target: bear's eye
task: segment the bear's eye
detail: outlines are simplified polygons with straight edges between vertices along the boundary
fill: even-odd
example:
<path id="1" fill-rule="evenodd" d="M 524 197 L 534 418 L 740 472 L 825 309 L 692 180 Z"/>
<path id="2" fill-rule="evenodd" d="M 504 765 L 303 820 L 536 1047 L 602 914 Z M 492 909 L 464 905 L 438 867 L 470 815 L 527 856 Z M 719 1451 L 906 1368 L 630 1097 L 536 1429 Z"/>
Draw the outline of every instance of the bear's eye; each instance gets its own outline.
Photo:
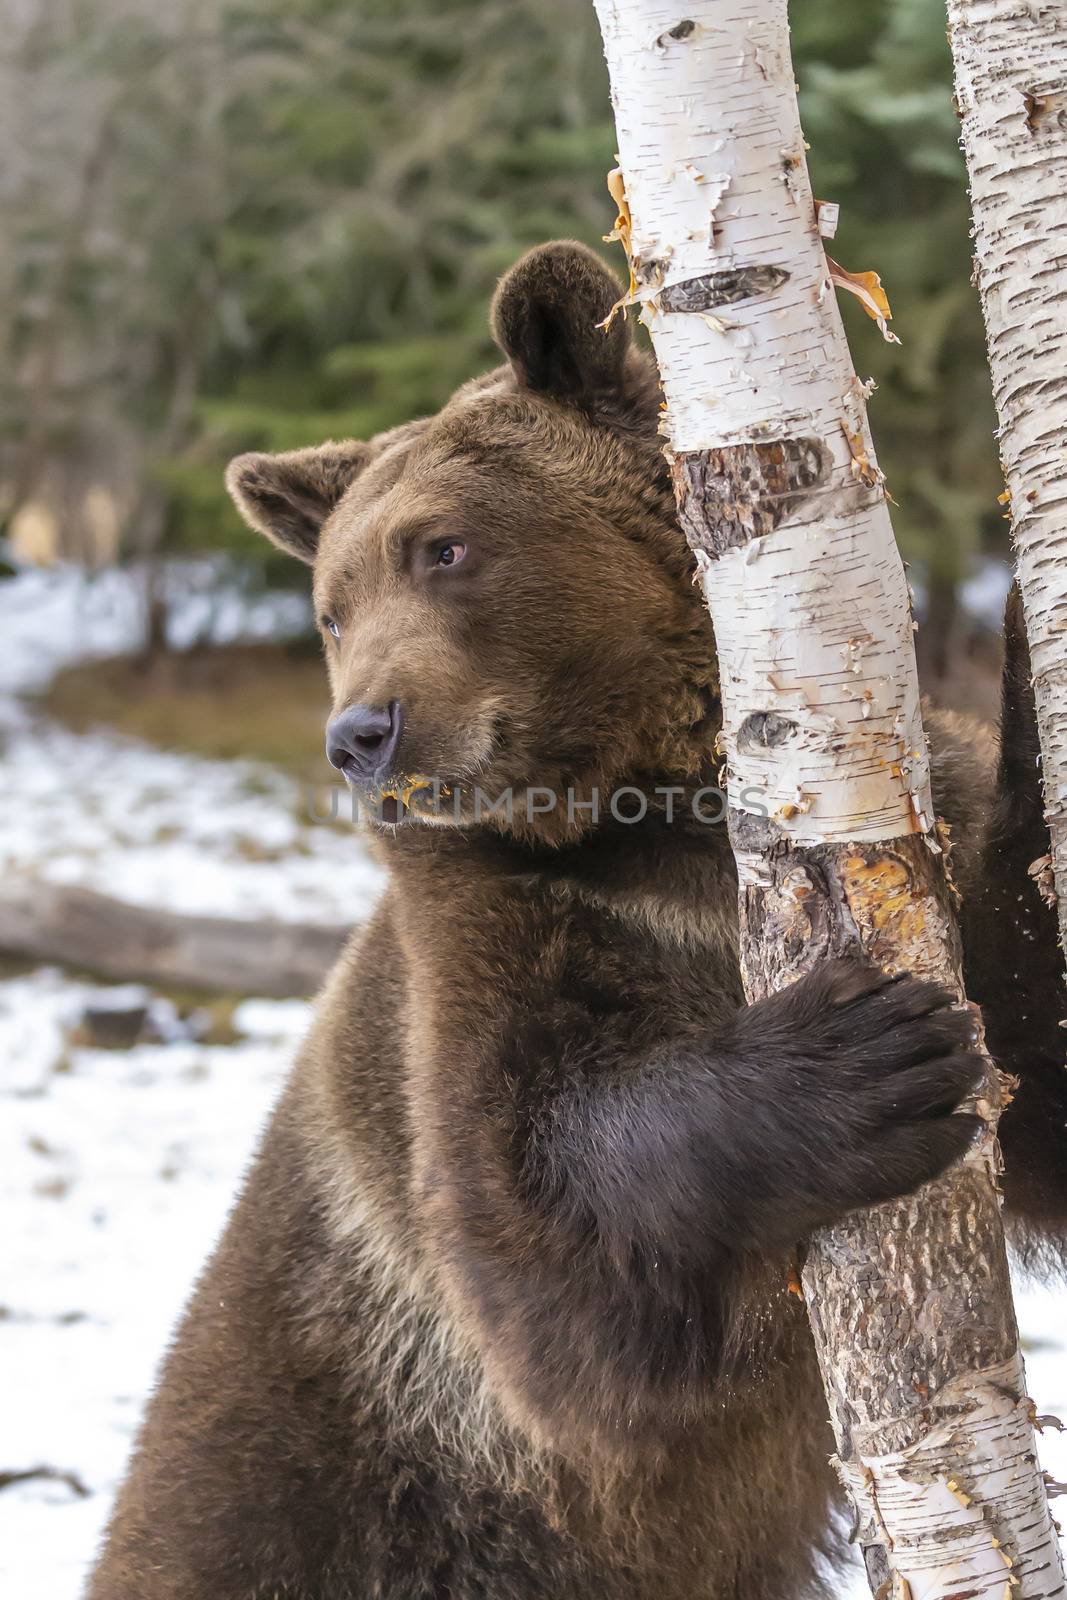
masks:
<path id="1" fill-rule="evenodd" d="M 462 541 L 449 540 L 443 542 L 436 547 L 434 553 L 434 565 L 442 567 L 451 567 L 463 560 L 466 554 L 466 546 Z"/>
<path id="2" fill-rule="evenodd" d="M 335 620 L 328 616 L 323 616 L 321 620 L 322 627 L 339 640 L 341 631 L 339 625 Z"/>

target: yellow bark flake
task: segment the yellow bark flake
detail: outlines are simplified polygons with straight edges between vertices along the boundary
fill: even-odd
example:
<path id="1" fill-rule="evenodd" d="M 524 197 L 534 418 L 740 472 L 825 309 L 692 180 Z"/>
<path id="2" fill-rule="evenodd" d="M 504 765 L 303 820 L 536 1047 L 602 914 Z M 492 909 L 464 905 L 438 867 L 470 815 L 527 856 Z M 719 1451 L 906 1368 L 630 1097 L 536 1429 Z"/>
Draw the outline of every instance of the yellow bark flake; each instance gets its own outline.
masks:
<path id="1" fill-rule="evenodd" d="M 626 255 L 629 279 L 627 292 L 612 307 L 604 321 L 597 325 L 606 331 L 610 326 L 616 314 L 636 300 L 638 287 L 632 259 L 632 218 L 625 190 L 625 179 L 620 165 L 608 172 L 606 181 L 609 193 L 617 208 L 617 215 L 611 232 L 604 236 L 604 242 L 621 242 Z"/>
<path id="2" fill-rule="evenodd" d="M 1033 1400 L 1028 1397 L 1027 1403 L 1028 1413 L 1031 1423 L 1039 1433 L 1051 1428 L 1058 1432 L 1063 1432 L 1067 1431 L 1063 1422 L 1053 1414 L 1038 1414 Z"/>
<path id="3" fill-rule="evenodd" d="M 890 303 L 878 273 L 871 271 L 856 273 L 849 272 L 827 254 L 826 258 L 831 281 L 836 288 L 843 289 L 857 297 L 868 316 L 875 320 L 885 340 L 899 345 L 901 341 L 887 326 L 892 317 Z"/>
<path id="4" fill-rule="evenodd" d="M 884 483 L 884 475 L 879 468 L 870 461 L 865 442 L 861 434 L 853 433 L 843 421 L 840 426 L 848 444 L 851 459 L 851 470 L 854 476 L 860 479 L 868 488 L 876 488 Z"/>

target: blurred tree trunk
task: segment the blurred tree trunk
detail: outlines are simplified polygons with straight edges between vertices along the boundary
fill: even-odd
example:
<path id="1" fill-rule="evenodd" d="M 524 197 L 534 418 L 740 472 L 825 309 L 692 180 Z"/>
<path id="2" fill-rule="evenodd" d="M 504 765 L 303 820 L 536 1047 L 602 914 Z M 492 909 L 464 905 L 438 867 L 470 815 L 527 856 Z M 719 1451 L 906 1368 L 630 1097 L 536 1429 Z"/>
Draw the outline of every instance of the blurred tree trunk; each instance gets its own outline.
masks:
<path id="1" fill-rule="evenodd" d="M 948 13 L 963 145 L 970 178 L 978 281 L 984 314 L 1015 548 L 1034 675 L 1047 817 L 1050 825 L 1061 942 L 1067 951 L 1067 13 L 1062 5 L 1019 5 L 1016 0 L 949 0 Z"/>
<path id="2" fill-rule="evenodd" d="M 925 612 L 922 626 L 916 638 L 916 650 L 920 679 L 924 692 L 932 692 L 947 681 L 952 665 L 957 619 L 957 583 L 955 577 L 932 565 L 928 571 Z"/>
<path id="3" fill-rule="evenodd" d="M 817 225 L 798 114 L 784 0 L 697 0 L 682 13 L 664 0 L 596 0 L 612 83 L 624 197 L 616 230 L 628 248 L 635 299 L 652 334 L 667 399 L 665 427 L 682 522 L 697 556 L 715 629 L 722 687 L 731 835 L 739 871 L 742 966 L 750 999 L 784 986 L 822 958 L 861 947 L 877 963 L 961 988 L 959 944 L 931 800 L 907 587 Z M 852 1216 L 809 1242 L 802 1280 L 837 1440 L 839 1469 L 852 1497 L 873 1592 L 899 1600 L 1042 1599 L 1065 1593 L 1060 1558 L 1037 1459 L 1010 1291 L 996 1182 L 1000 1080 L 990 1061 L 978 1106 L 987 1120 L 984 1138 L 955 1169 L 914 1197 Z"/>
<path id="4" fill-rule="evenodd" d="M 199 240 L 197 265 L 182 306 L 181 333 L 170 341 L 170 367 L 161 418 L 145 439 L 141 485 L 128 522 L 127 550 L 143 563 L 145 624 L 142 656 L 148 666 L 169 648 L 170 605 L 162 556 L 167 533 L 168 499 L 156 475 L 157 466 L 177 457 L 192 433 L 203 370 L 210 348 L 222 289 L 217 258 L 225 220 L 224 143 L 221 130 L 225 70 L 219 28 L 218 0 L 189 0 L 189 48 L 183 53 L 181 75 L 194 110 L 185 151 L 186 187 Z"/>
<path id="5" fill-rule="evenodd" d="M 58 243 L 56 258 L 39 317 L 40 336 L 28 362 L 29 374 L 25 389 L 25 427 L 16 459 L 11 504 L 14 511 L 35 492 L 53 444 L 53 402 L 60 379 L 64 345 L 86 234 L 92 223 L 95 204 L 114 149 L 118 106 L 112 103 L 101 116 L 82 163 L 74 203 Z"/>
<path id="6" fill-rule="evenodd" d="M 165 415 L 151 442 L 151 455 L 146 458 L 141 486 L 128 520 L 127 549 L 142 561 L 144 628 L 142 659 L 147 666 L 168 650 L 170 609 L 161 554 L 167 527 L 167 501 L 163 490 L 151 475 L 154 466 L 175 456 L 188 438 L 195 417 L 196 401 L 220 287 L 213 267 L 206 264 L 200 276 L 195 302 L 190 306 L 185 341 L 177 354 Z"/>

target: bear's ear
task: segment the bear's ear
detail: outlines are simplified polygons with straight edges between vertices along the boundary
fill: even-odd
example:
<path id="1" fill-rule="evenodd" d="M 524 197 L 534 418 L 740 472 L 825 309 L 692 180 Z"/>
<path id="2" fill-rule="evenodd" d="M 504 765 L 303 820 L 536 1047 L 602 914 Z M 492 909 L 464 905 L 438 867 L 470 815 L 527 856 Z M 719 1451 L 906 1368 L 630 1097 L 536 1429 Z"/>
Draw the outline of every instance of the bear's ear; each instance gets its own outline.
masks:
<path id="1" fill-rule="evenodd" d="M 519 383 L 526 387 L 577 401 L 620 385 L 631 338 L 625 317 L 620 312 L 606 329 L 603 325 L 623 291 L 593 251 L 578 243 L 563 241 L 538 247 L 519 260 L 501 280 L 492 303 L 491 320 L 492 335 L 510 361 Z"/>
<path id="2" fill-rule="evenodd" d="M 369 460 L 370 446 L 354 440 L 276 454 L 248 453 L 235 458 L 226 470 L 226 487 L 246 522 L 281 548 L 309 564 L 313 563 L 323 522 Z"/>

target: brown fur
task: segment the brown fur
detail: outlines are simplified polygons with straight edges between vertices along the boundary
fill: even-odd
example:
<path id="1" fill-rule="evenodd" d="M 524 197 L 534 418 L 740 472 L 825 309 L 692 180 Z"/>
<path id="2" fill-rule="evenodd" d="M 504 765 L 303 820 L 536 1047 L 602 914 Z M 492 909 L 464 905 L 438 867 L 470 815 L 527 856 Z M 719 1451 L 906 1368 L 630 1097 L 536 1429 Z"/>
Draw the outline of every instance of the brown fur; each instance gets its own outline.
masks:
<path id="1" fill-rule="evenodd" d="M 745 1011 L 737 965 L 734 868 L 725 830 L 667 816 L 662 797 L 639 826 L 567 816 L 377 830 L 391 883 L 372 920 L 341 958 L 221 1245 L 195 1292 L 146 1420 L 89 1600 L 676 1600 L 784 1600 L 817 1590 L 816 1555 L 829 1542 L 831 1441 L 801 1306 L 786 1290 L 790 1246 L 805 1227 L 864 1201 L 930 1176 L 964 1147 L 970 1126 L 951 1112 L 973 1069 L 957 1020 L 931 990 L 836 966 L 784 998 Z M 664 476 L 654 375 L 621 334 L 594 331 L 616 291 L 589 253 L 556 245 L 521 262 L 499 292 L 493 318 L 510 365 L 461 391 L 437 417 L 371 442 L 234 462 L 229 486 L 251 522 L 313 564 L 316 607 L 340 629 L 325 635 L 335 705 L 403 703 L 403 771 L 501 787 L 677 786 L 687 796 L 711 775 L 717 710 L 713 642 Z M 994 807 L 989 759 L 974 728 L 934 716 L 937 801 L 956 824 L 957 875 L 975 904 L 999 894 L 998 863 L 1021 850 L 1005 799 L 987 845 L 978 819 Z M 432 554 L 445 537 L 467 546 L 462 567 L 442 573 Z M 972 936 L 993 950 L 987 915 Z"/>

